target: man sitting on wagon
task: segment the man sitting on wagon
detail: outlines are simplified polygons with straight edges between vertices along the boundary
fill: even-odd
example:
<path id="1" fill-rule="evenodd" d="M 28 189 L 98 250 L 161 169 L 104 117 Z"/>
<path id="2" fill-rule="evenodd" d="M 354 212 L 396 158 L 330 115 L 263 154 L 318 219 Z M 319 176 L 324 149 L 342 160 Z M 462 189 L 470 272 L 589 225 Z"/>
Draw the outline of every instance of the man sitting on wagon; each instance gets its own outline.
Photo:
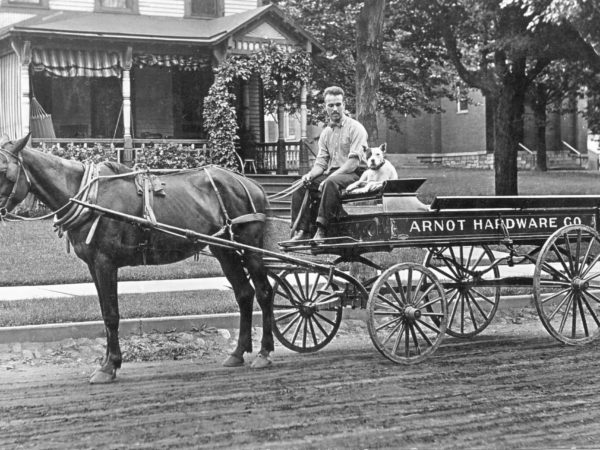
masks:
<path id="1" fill-rule="evenodd" d="M 310 171 L 301 178 L 305 181 L 303 187 L 294 192 L 292 197 L 291 210 L 292 226 L 297 225 L 292 240 L 303 240 L 311 238 L 310 232 L 311 224 L 316 221 L 317 231 L 312 239 L 321 240 L 326 237 L 327 224 L 338 215 L 341 209 L 341 194 L 343 189 L 359 179 L 366 166 L 364 149 L 367 148 L 367 133 L 364 127 L 357 121 L 345 115 L 344 91 L 340 87 L 332 86 L 323 91 L 326 110 L 330 122 L 320 135 L 318 146 L 318 151 L 314 164 Z M 308 189 L 309 197 L 308 202 L 304 201 L 305 194 Z"/>

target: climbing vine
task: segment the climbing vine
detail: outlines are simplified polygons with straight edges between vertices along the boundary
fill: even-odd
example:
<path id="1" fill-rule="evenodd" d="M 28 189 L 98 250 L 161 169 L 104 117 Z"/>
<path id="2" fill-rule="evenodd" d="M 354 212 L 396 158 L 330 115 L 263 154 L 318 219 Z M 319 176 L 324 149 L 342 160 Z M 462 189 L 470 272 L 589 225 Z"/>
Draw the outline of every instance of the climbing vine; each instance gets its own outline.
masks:
<path id="1" fill-rule="evenodd" d="M 237 159 L 235 152 L 235 142 L 238 138 L 238 124 L 236 110 L 236 95 L 232 92 L 236 82 L 240 80 L 248 81 L 255 74 L 260 76 L 264 87 L 265 103 L 265 109 L 270 112 L 275 112 L 279 93 L 283 94 L 283 101 L 295 108 L 295 103 L 300 97 L 301 84 L 309 85 L 310 79 L 311 61 L 309 53 L 304 51 L 284 52 L 275 44 L 264 45 L 260 51 L 249 55 L 229 55 L 215 70 L 215 80 L 204 100 L 204 126 L 207 132 L 210 147 L 212 163 L 227 167 L 236 167 Z"/>

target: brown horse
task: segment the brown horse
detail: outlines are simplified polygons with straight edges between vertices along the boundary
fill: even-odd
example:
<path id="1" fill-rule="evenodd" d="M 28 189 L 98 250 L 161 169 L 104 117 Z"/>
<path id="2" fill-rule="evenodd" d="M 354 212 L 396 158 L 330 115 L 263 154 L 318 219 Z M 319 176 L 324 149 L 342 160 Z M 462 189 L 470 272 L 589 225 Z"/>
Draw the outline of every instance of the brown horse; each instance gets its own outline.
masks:
<path id="1" fill-rule="evenodd" d="M 87 264 L 97 290 L 107 338 L 106 357 L 90 379 L 90 383 L 108 383 L 114 380 L 122 362 L 118 336 L 119 316 L 117 289 L 117 274 L 120 267 L 144 264 L 166 264 L 189 258 L 205 245 L 93 214 L 87 209 L 83 220 L 76 220 L 67 234 L 76 254 Z M 251 219 L 263 215 L 268 203 L 264 190 L 252 181 L 232 172 L 212 166 L 203 169 L 182 171 L 160 175 L 166 196 L 153 196 L 153 211 L 158 222 L 183 228 L 207 235 L 216 235 L 262 249 L 265 221 Z M 72 206 L 64 207 L 81 190 L 85 169 L 82 163 L 64 159 L 27 147 L 28 136 L 14 142 L 3 139 L 0 143 L 0 216 L 4 216 L 31 192 L 51 210 L 56 211 L 59 222 Z M 272 331 L 273 309 L 271 290 L 262 256 L 253 251 L 242 251 L 211 245 L 210 250 L 219 261 L 225 275 L 231 284 L 240 309 L 240 332 L 236 348 L 223 364 L 229 367 L 244 365 L 243 353 L 252 351 L 251 328 L 254 294 L 262 310 L 263 332 L 260 352 L 253 362 L 252 367 L 262 368 L 270 364 L 269 354 L 274 348 Z M 106 163 L 97 166 L 100 178 L 97 184 L 96 204 L 118 212 L 141 217 L 146 203 L 138 193 L 131 169 L 120 164 Z M 250 216 L 250 220 L 234 220 Z"/>

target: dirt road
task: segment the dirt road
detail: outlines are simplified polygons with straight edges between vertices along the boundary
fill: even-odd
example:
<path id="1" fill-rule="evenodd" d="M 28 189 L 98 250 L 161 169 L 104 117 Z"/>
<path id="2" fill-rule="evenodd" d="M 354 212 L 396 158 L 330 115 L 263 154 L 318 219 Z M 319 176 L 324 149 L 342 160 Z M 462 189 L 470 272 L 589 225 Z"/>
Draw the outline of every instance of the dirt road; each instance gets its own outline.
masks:
<path id="1" fill-rule="evenodd" d="M 119 373 L 118 382 L 110 386 L 92 386 L 86 383 L 97 354 L 98 342 L 71 342 L 52 347 L 28 349 L 33 358 L 16 358 L 14 348 L 4 349 L 4 359 L 0 359 L 0 448 L 320 448 L 461 448 L 598 448 L 600 444 L 600 387 L 598 343 L 580 348 L 562 346 L 547 335 L 540 325 L 526 314 L 524 318 L 499 317 L 480 338 L 467 342 L 448 339 L 431 360 L 415 366 L 396 366 L 379 355 L 370 342 L 363 324 L 352 320 L 343 324 L 338 337 L 325 350 L 305 356 L 277 348 L 274 367 L 263 371 L 223 368 L 218 364 L 233 341 L 224 331 L 129 339 L 123 346 L 130 359 L 148 359 L 151 353 L 174 360 L 127 362 Z"/>

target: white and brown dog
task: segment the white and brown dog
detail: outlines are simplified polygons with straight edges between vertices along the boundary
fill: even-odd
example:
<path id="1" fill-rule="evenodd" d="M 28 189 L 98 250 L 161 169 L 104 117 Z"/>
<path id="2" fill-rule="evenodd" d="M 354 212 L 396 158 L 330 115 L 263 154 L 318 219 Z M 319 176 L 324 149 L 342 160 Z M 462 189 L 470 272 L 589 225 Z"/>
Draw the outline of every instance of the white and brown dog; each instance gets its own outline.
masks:
<path id="1" fill-rule="evenodd" d="M 346 189 L 347 192 L 352 194 L 363 193 L 374 191 L 380 188 L 385 180 L 394 180 L 398 179 L 397 171 L 393 165 L 385 158 L 386 148 L 385 142 L 381 146 L 367 149 L 367 168 L 359 180 L 349 185 Z"/>

